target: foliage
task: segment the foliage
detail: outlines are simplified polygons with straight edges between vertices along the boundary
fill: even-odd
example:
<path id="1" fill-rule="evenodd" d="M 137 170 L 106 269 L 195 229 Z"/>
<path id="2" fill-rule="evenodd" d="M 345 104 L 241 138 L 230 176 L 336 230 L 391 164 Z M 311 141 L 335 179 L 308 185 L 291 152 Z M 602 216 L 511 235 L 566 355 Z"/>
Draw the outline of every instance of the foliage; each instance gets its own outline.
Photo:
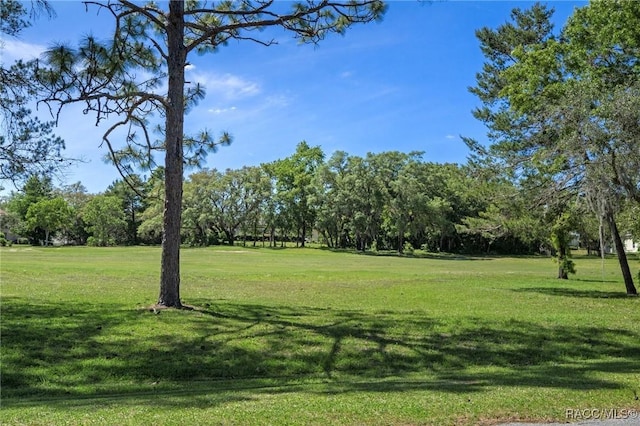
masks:
<path id="1" fill-rule="evenodd" d="M 97 195 L 87 202 L 82 211 L 82 216 L 85 223 L 87 231 L 92 235 L 87 241 L 89 245 L 102 246 L 114 245 L 118 243 L 123 239 L 127 226 L 124 213 L 121 206 L 121 200 L 115 196 Z"/>
<path id="2" fill-rule="evenodd" d="M 146 196 L 145 192 L 146 186 L 144 181 L 136 174 L 126 177 L 126 180 L 117 180 L 110 185 L 105 192 L 105 195 L 118 197 L 121 201 L 122 205 L 122 209 L 125 213 L 127 225 L 126 234 L 125 238 L 123 242 L 130 245 L 134 245 L 138 243 L 138 229 L 141 223 L 140 214 L 145 210 L 145 202 Z"/>
<path id="3" fill-rule="evenodd" d="M 6 239 L 6 237 L 2 234 L 0 234 L 0 246 L 4 247 L 7 246 L 11 246 L 12 244 L 12 242 L 11 241 Z"/>
<path id="4" fill-rule="evenodd" d="M 29 110 L 29 104 L 40 95 L 34 76 L 38 65 L 35 61 L 19 61 L 7 68 L 3 64 L 0 68 L 0 120 L 2 124 L 0 134 L 0 180 L 7 180 L 18 186 L 34 174 L 59 174 L 74 161 L 61 155 L 65 147 L 63 140 L 53 134 L 54 121 L 42 121 Z M 31 8 L 24 2 L 8 0 L 0 3 L 0 34 L 11 37 L 16 37 L 26 28 L 32 25 L 32 22 L 42 11 L 52 17 L 53 11 L 47 1 L 40 0 L 31 2 Z"/>
<path id="5" fill-rule="evenodd" d="M 12 192 L 7 203 L 7 209 L 13 218 L 12 223 L 13 227 L 11 230 L 16 234 L 29 239 L 30 243 L 35 245 L 45 240 L 45 231 L 37 227 L 33 230 L 27 223 L 27 213 L 30 207 L 40 201 L 52 198 L 53 192 L 53 186 L 50 177 L 43 177 L 36 175 L 32 175 L 27 179 L 20 192 Z"/>
<path id="6" fill-rule="evenodd" d="M 49 199 L 42 199 L 35 203 L 30 205 L 25 216 L 26 224 L 32 230 L 40 229 L 44 230 L 45 234 L 44 244 L 49 245 L 50 241 L 50 237 L 53 232 L 69 227 L 73 218 L 73 211 L 63 198 L 57 197 Z"/>
<path id="7" fill-rule="evenodd" d="M 271 195 L 271 182 L 263 169 L 258 167 L 246 167 L 238 170 L 227 170 L 224 174 L 214 170 L 191 174 L 189 181 L 185 185 L 185 197 L 184 224 L 183 232 L 192 245 L 208 245 L 211 238 L 215 238 L 215 234 L 222 234 L 229 245 L 234 245 L 237 231 L 244 225 L 257 222 L 259 218 L 260 211 L 264 204 L 267 197 Z"/>
<path id="8" fill-rule="evenodd" d="M 487 60 L 483 71 L 477 75 L 478 83 L 472 90 L 485 104 L 473 114 L 489 126 L 492 143 L 490 154 L 498 157 L 520 182 L 533 182 L 544 185 L 546 202 L 555 206 L 584 195 L 594 212 L 608 223 L 629 295 L 636 293 L 617 227 L 615 215 L 624 196 L 639 200 L 638 192 L 640 152 L 636 138 L 629 136 L 637 130 L 638 116 L 638 54 L 638 30 L 626 18 L 640 16 L 640 4 L 636 2 L 609 2 L 601 1 L 576 10 L 559 36 L 554 34 L 550 19 L 553 11 L 537 4 L 525 12 L 516 8 L 512 14 L 513 23 L 502 24 L 497 30 L 483 29 L 477 33 Z M 553 209 L 560 219 L 563 209 Z"/>
<path id="9" fill-rule="evenodd" d="M 292 231 L 296 237 L 295 239 L 304 248 L 307 235 L 313 228 L 317 215 L 317 211 L 313 202 L 316 195 L 316 187 L 313 182 L 316 172 L 323 162 L 324 154 L 320 147 L 310 147 L 306 141 L 302 141 L 297 145 L 295 153 L 290 157 L 276 161 L 266 167 L 271 176 L 275 179 L 275 196 L 282 227 L 286 228 L 287 232 Z"/>
<path id="10" fill-rule="evenodd" d="M 65 229 L 60 233 L 60 237 L 64 240 L 65 244 L 71 244 L 82 245 L 86 243 L 89 236 L 85 229 L 85 225 L 81 213 L 83 208 L 91 197 L 86 188 L 80 181 L 54 190 L 54 194 L 64 199 L 73 211 L 72 224 Z"/>
<path id="11" fill-rule="evenodd" d="M 566 212 L 556 218 L 556 219 L 551 229 L 551 240 L 553 247 L 557 253 L 557 260 L 559 267 L 558 278 L 567 279 L 569 274 L 575 274 L 576 272 L 574 263 L 571 259 L 571 254 L 570 243 L 572 236 L 571 232 L 577 228 L 570 212 Z"/>
<path id="12" fill-rule="evenodd" d="M 164 170 L 160 167 L 154 171 L 144 185 L 144 193 L 147 195 L 144 201 L 145 209 L 139 216 L 140 223 L 137 230 L 138 239 L 147 243 L 160 244 L 163 234 L 163 211 L 164 199 L 163 195 L 164 191 Z"/>

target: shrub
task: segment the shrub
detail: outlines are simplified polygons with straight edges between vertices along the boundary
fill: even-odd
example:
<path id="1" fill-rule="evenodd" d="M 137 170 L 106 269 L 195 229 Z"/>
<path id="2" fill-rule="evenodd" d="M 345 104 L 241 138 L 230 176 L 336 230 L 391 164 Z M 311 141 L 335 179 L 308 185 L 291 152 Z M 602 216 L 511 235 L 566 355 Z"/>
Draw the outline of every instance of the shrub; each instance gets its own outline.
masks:
<path id="1" fill-rule="evenodd" d="M 413 245 L 409 242 L 405 242 L 403 245 L 403 253 L 406 254 L 410 255 L 414 253 L 414 249 Z"/>
<path id="2" fill-rule="evenodd" d="M 111 238 L 109 238 L 106 240 L 101 239 L 93 236 L 89 236 L 87 240 L 87 245 L 89 246 L 96 247 L 100 247 L 115 246 L 115 239 Z"/>

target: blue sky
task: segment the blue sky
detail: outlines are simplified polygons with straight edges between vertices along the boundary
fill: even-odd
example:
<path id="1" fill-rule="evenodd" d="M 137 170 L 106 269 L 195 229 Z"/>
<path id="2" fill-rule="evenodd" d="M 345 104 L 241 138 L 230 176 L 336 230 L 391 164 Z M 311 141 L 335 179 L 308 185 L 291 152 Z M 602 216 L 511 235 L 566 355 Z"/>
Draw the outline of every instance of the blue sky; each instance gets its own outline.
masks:
<path id="1" fill-rule="evenodd" d="M 327 157 L 339 149 L 354 155 L 391 150 L 424 152 L 426 161 L 465 163 L 468 152 L 460 136 L 468 136 L 486 143 L 486 129 L 470 114 L 479 101 L 466 90 L 475 83 L 475 74 L 481 69 L 483 60 L 474 31 L 485 26 L 494 28 L 506 21 L 513 7 L 528 8 L 533 2 L 450 1 L 446 2 L 391 1 L 383 22 L 354 26 L 344 36 L 332 35 L 317 45 L 301 45 L 283 30 L 269 33 L 279 41 L 277 45 L 266 47 L 250 42 L 231 42 L 214 54 L 189 57 L 188 81 L 204 83 L 208 96 L 186 117 L 187 132 L 207 128 L 216 134 L 226 130 L 233 135 L 233 143 L 208 156 L 207 167 L 221 170 L 268 162 L 291 155 L 300 141 L 321 146 Z M 52 1 L 57 17 L 51 20 L 41 18 L 17 39 L 4 39 L 3 60 L 6 66 L 18 57 L 37 56 L 54 42 L 74 43 L 82 36 L 90 33 L 100 38 L 107 38 L 112 24 L 110 17 L 76 1 Z M 99 145 L 106 126 L 95 126 L 95 118 L 82 114 L 80 105 L 63 109 L 56 132 L 66 140 L 68 156 L 85 159 L 83 163 L 66 171 L 66 184 L 80 181 L 93 193 L 100 192 L 119 177 L 114 167 L 102 161 L 107 151 Z M 585 2 L 548 2 L 555 10 L 556 28 L 560 28 L 575 7 L 584 6 Z"/>

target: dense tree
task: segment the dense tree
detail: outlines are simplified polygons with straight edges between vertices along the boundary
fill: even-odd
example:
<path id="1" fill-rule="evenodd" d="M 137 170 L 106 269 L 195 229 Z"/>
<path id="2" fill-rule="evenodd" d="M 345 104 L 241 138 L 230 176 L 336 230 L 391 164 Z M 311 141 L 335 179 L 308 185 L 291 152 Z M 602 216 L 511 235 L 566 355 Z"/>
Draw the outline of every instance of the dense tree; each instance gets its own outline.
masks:
<path id="1" fill-rule="evenodd" d="M 261 168 L 255 167 L 246 167 L 236 170 L 227 170 L 224 174 L 214 170 L 208 170 L 193 174 L 185 186 L 185 230 L 189 235 L 190 240 L 197 245 L 205 245 L 209 242 L 211 232 L 222 234 L 229 245 L 234 245 L 238 229 L 244 224 L 255 223 L 257 215 L 266 197 L 270 195 L 270 181 Z"/>
<path id="2" fill-rule="evenodd" d="M 363 251 L 369 248 L 377 248 L 377 241 L 381 231 L 385 201 L 384 183 L 376 176 L 371 164 L 374 154 L 367 154 L 366 158 L 354 157 L 349 158 L 349 175 L 345 183 L 345 187 L 349 193 L 345 195 L 345 201 L 351 205 L 352 213 L 349 222 L 349 227 L 352 234 L 353 245 L 359 250 Z"/>
<path id="3" fill-rule="evenodd" d="M 289 225 L 294 227 L 293 231 L 296 233 L 296 240 L 304 247 L 307 236 L 313 228 L 317 213 L 314 203 L 316 192 L 315 178 L 316 172 L 323 162 L 324 154 L 320 147 L 310 147 L 307 142 L 303 141 L 297 145 L 295 153 L 289 157 L 276 161 L 267 167 L 276 181 L 276 195 L 281 205 L 281 216 L 285 216 Z"/>
<path id="4" fill-rule="evenodd" d="M 45 240 L 45 231 L 41 228 L 31 229 L 27 223 L 27 212 L 32 205 L 38 203 L 39 201 L 52 198 L 53 192 L 53 186 L 50 177 L 33 175 L 28 178 L 20 191 L 11 195 L 6 208 L 13 213 L 18 221 L 17 228 L 13 230 L 16 234 L 29 239 L 31 244 L 39 244 L 39 242 Z"/>
<path id="5" fill-rule="evenodd" d="M 179 290 L 180 276 L 179 251 L 180 247 L 183 171 L 184 164 L 200 164 L 206 154 L 218 144 L 231 141 L 227 133 L 216 139 L 206 130 L 196 137 L 184 137 L 184 111 L 204 96 L 204 89 L 198 85 L 188 85 L 185 80 L 185 69 L 189 55 L 212 52 L 232 40 L 253 40 L 269 46 L 274 40 L 260 40 L 256 31 L 268 27 L 279 27 L 291 32 L 303 42 L 317 42 L 331 32 L 344 33 L 352 24 L 379 19 L 384 12 L 384 4 L 380 0 L 312 1 L 293 3 L 291 12 L 272 0 L 212 3 L 172 1 L 164 8 L 159 4 L 149 2 L 145 5 L 122 0 L 92 2 L 115 18 L 115 28 L 110 43 L 102 44 L 92 37 L 87 37 L 77 50 L 60 45 L 49 52 L 49 71 L 41 73 L 41 79 L 50 89 L 49 100 L 58 102 L 62 105 L 78 101 L 86 103 L 85 109 L 96 113 L 98 122 L 110 115 L 118 115 L 121 119 L 108 128 L 103 138 L 110 151 L 111 157 L 123 173 L 130 173 L 135 166 L 151 167 L 155 162 L 154 152 L 164 151 L 165 184 L 163 234 L 159 305 L 181 307 Z M 148 127 L 155 112 L 165 118 L 162 128 L 164 137 L 161 141 L 152 141 Z M 111 135 L 120 127 L 129 128 L 126 147 L 117 148 Z M 166 94 L 159 94 L 161 83 L 166 83 Z M 144 74 L 145 80 L 135 77 Z"/>
<path id="6" fill-rule="evenodd" d="M 73 219 L 73 211 L 63 198 L 58 197 L 49 199 L 44 198 L 35 203 L 30 205 L 25 216 L 27 227 L 32 230 L 42 229 L 44 232 L 44 245 L 47 246 L 50 242 L 50 236 L 57 231 L 71 226 Z"/>
<path id="7" fill-rule="evenodd" d="M 593 210 L 605 219 L 613 237 L 628 295 L 636 293 L 617 227 L 615 215 L 623 195 L 635 197 L 640 177 L 636 161 L 640 155 L 637 141 L 630 137 L 629 124 L 637 122 L 638 111 L 629 106 L 637 102 L 638 66 L 638 32 L 628 19 L 638 19 L 640 8 L 636 2 L 596 2 L 575 12 L 560 37 L 554 36 L 550 22 L 551 12 L 539 4 L 524 12 L 517 10 L 513 12 L 514 24 L 505 24 L 495 31 L 484 29 L 478 33 L 487 60 L 483 72 L 478 74 L 478 86 L 471 89 L 483 102 L 484 106 L 475 111 L 475 115 L 489 125 L 494 143 L 491 148 L 511 168 L 518 179 L 547 182 L 548 196 L 553 204 L 585 194 Z M 558 225 L 567 211 L 555 210 Z"/>
<path id="8" fill-rule="evenodd" d="M 110 185 L 105 192 L 105 195 L 110 195 L 118 197 L 121 201 L 123 210 L 125 213 L 127 224 L 127 231 L 124 243 L 132 245 L 138 244 L 138 228 L 141 222 L 139 215 L 145 209 L 145 183 L 139 176 L 134 174 L 128 177 L 127 180 L 117 180 Z"/>
<path id="9" fill-rule="evenodd" d="M 542 248 L 550 248 L 550 239 L 549 226 L 545 222 L 544 209 L 540 206 L 540 202 L 524 188 L 517 188 L 510 180 L 500 179 L 481 184 L 486 188 L 481 189 L 486 205 L 480 210 L 466 215 L 456 227 L 461 234 L 469 236 L 474 240 L 469 243 L 483 244 L 487 253 L 494 250 L 498 252 L 521 253 L 536 252 Z"/>
<path id="10" fill-rule="evenodd" d="M 477 198 L 482 198 L 474 184 L 479 181 L 469 176 L 469 171 L 455 165 L 423 162 L 419 153 L 386 152 L 375 154 L 369 153 L 366 157 L 350 156 L 344 152 L 336 152 L 319 170 L 317 176 L 318 230 L 330 247 L 355 247 L 362 251 L 369 248 L 403 251 L 409 244 L 435 251 L 453 251 L 461 238 L 456 232 L 455 223 L 459 223 L 462 218 L 477 213 Z"/>
<path id="11" fill-rule="evenodd" d="M 568 279 L 568 274 L 576 274 L 575 263 L 571 260 L 571 249 L 570 244 L 572 237 L 572 231 L 576 230 L 575 220 L 572 216 L 572 211 L 566 211 L 559 216 L 554 215 L 555 220 L 551 229 L 551 242 L 557 254 L 558 274 L 557 278 L 562 279 Z"/>
<path id="12" fill-rule="evenodd" d="M 396 151 L 391 151 L 369 156 L 369 163 L 374 175 L 378 181 L 385 207 L 382 213 L 382 228 L 385 233 L 384 238 L 378 240 L 385 248 L 394 249 L 402 253 L 404 245 L 405 232 L 414 213 L 413 209 L 415 206 L 414 199 L 424 197 L 424 191 L 418 187 L 420 182 L 410 173 L 404 173 L 405 167 L 419 159 L 421 153 L 403 153 Z"/>
<path id="13" fill-rule="evenodd" d="M 104 246 L 114 245 L 123 239 L 127 225 L 124 212 L 122 208 L 121 200 L 116 196 L 97 195 L 87 202 L 82 211 L 82 217 L 86 225 L 86 229 L 92 235 L 88 240 L 89 245 Z"/>
<path id="14" fill-rule="evenodd" d="M 144 201 L 145 209 L 140 213 L 139 217 L 140 223 L 137 230 L 139 241 L 151 244 L 158 244 L 162 242 L 163 230 L 164 182 L 164 169 L 158 166 L 151 174 L 149 178 L 145 181 L 144 188 L 145 199 Z"/>
<path id="15" fill-rule="evenodd" d="M 86 225 L 82 218 L 81 212 L 85 204 L 90 200 L 91 196 L 84 185 L 80 181 L 72 184 L 64 186 L 53 191 L 55 195 L 63 198 L 73 211 L 73 217 L 72 224 L 63 231 L 60 236 L 65 240 L 65 243 L 80 244 L 86 244 L 89 235 L 85 228 Z"/>
<path id="16" fill-rule="evenodd" d="M 348 222 L 352 215 L 352 207 L 347 201 L 350 195 L 346 183 L 350 172 L 348 168 L 349 156 L 345 151 L 337 151 L 323 164 L 318 168 L 315 178 L 316 188 L 313 201 L 317 207 L 316 228 L 330 248 L 347 248 L 350 244 L 351 236 L 348 229 Z"/>

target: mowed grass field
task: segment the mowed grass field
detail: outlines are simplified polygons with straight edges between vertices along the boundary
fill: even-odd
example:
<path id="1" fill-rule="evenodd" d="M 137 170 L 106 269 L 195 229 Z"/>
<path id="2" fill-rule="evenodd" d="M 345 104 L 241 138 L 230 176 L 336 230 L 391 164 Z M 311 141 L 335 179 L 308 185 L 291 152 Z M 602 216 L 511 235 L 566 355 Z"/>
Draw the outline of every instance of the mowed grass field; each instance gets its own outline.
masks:
<path id="1" fill-rule="evenodd" d="M 160 248 L 153 247 L 105 248 L 47 248 L 15 247 L 0 249 L 1 283 L 1 425 L 186 425 L 409 424 L 460 425 L 494 424 L 509 420 L 567 421 L 567 410 L 640 410 L 640 299 L 626 297 L 616 260 L 576 257 L 578 274 L 567 281 L 555 280 L 556 265 L 548 258 L 426 256 L 421 258 L 364 255 L 316 249 L 258 249 L 237 247 L 182 250 L 182 300 L 194 310 L 150 310 L 158 294 Z M 636 277 L 640 265 L 636 257 L 630 261 Z"/>

